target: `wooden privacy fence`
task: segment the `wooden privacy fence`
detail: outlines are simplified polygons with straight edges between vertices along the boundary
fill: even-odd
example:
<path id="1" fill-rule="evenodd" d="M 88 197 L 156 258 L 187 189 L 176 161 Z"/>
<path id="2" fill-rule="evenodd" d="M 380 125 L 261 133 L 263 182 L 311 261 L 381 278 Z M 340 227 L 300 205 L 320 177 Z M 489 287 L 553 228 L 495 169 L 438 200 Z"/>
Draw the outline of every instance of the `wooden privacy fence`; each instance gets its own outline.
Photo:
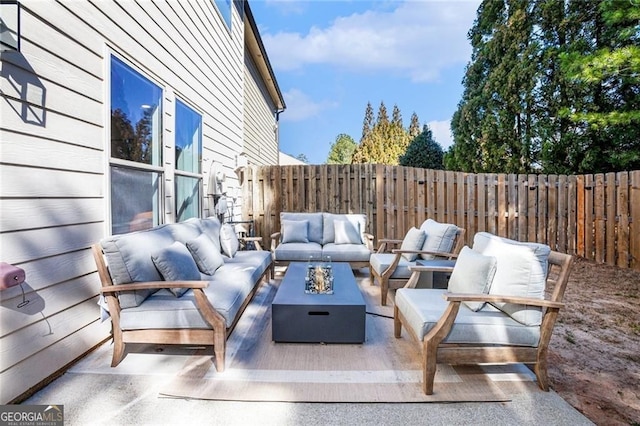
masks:
<path id="1" fill-rule="evenodd" d="M 254 219 L 256 235 L 263 237 L 265 244 L 269 244 L 271 234 L 280 230 L 280 211 L 307 212 L 364 213 L 368 217 L 368 231 L 378 238 L 403 238 L 409 228 L 420 225 L 427 218 L 450 223 L 466 228 L 467 244 L 471 246 L 475 232 L 484 231 L 522 241 L 534 241 L 550 245 L 554 250 L 580 256 L 597 262 L 640 270 L 640 171 L 574 176 L 556 175 L 474 174 L 393 166 L 364 164 L 349 165 L 253 166 L 246 168 L 244 176 L 242 210 L 244 219 Z"/>

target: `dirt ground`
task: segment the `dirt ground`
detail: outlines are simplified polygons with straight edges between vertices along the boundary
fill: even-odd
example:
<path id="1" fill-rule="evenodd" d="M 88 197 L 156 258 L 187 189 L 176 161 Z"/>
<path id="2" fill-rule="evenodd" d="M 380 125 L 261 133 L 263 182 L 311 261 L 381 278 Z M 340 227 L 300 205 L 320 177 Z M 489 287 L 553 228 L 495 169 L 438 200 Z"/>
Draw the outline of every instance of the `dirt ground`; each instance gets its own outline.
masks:
<path id="1" fill-rule="evenodd" d="M 604 265 L 597 265 L 582 259 L 576 260 L 565 295 L 566 308 L 561 311 L 553 333 L 548 358 L 550 379 L 553 389 L 569 403 L 598 425 L 640 425 L 640 272 Z"/>

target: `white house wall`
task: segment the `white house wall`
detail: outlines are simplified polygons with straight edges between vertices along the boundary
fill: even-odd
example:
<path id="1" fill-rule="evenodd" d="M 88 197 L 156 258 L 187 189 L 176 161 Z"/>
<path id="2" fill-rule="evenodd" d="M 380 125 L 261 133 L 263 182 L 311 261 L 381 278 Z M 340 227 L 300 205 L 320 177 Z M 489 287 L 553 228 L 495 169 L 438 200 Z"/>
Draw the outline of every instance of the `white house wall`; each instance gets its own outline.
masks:
<path id="1" fill-rule="evenodd" d="M 203 116 L 203 182 L 206 187 L 209 164 L 215 159 L 234 185 L 236 156 L 243 151 L 243 115 L 266 114 L 261 107 L 244 108 L 245 79 L 243 6 L 238 1 L 233 8 L 231 34 L 210 1 L 81 1 L 25 0 L 21 2 L 21 52 L 2 52 L 0 127 L 0 260 L 24 268 L 28 279 L 24 287 L 29 304 L 21 309 L 16 306 L 23 300 L 19 286 L 0 292 L 1 325 L 0 336 L 0 404 L 12 401 L 108 337 L 110 322 L 100 323 L 97 305 L 99 282 L 89 247 L 109 233 L 108 171 L 109 167 L 109 64 L 111 51 L 164 89 L 163 141 L 166 170 L 173 169 L 173 114 L 177 96 Z M 165 173 L 166 222 L 173 221 L 173 173 Z M 258 126 L 274 127 L 261 117 Z"/>
<path id="2" fill-rule="evenodd" d="M 260 165 L 273 165 L 278 164 L 278 157 L 279 147 L 274 120 L 276 106 L 271 99 L 252 57 L 246 52 L 245 57 L 245 98 L 244 121 L 245 152 L 250 163 Z"/>

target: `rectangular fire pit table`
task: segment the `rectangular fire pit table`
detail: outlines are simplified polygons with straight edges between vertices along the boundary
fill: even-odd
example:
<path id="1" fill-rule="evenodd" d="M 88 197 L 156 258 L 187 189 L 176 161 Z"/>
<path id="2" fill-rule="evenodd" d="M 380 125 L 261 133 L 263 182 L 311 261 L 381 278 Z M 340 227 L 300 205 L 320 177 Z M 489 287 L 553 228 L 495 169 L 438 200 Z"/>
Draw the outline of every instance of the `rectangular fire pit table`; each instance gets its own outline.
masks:
<path id="1" fill-rule="evenodd" d="M 365 339 L 365 303 L 349 264 L 334 262 L 332 266 L 334 280 L 333 285 L 333 294 L 305 294 L 305 277 L 307 264 L 303 262 L 291 262 L 288 267 L 272 304 L 272 337 L 275 342 L 318 343 L 362 343 Z"/>

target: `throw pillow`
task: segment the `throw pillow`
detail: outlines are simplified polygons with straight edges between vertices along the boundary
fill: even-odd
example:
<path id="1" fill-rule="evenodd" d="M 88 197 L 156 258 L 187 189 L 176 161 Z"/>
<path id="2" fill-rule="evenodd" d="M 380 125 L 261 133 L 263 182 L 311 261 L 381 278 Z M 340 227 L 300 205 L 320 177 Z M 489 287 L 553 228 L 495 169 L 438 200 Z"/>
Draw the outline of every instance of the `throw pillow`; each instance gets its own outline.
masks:
<path id="1" fill-rule="evenodd" d="M 347 220 L 334 220 L 333 222 L 335 235 L 334 242 L 336 244 L 361 244 L 362 242 L 361 238 L 358 231 L 353 225 L 352 223 Z"/>
<path id="2" fill-rule="evenodd" d="M 452 250 L 455 237 L 458 229 L 456 225 L 437 222 L 431 219 L 427 219 L 421 226 L 420 229 L 424 231 L 426 235 L 424 243 L 420 250 L 435 252 L 449 252 Z M 433 259 L 434 255 L 425 254 L 421 254 L 422 259 L 429 260 Z"/>
<path id="3" fill-rule="evenodd" d="M 497 261 L 495 257 L 483 255 L 466 246 L 461 251 L 456 262 L 448 284 L 448 291 L 454 293 L 488 294 L 489 290 L 496 271 Z M 473 311 L 478 311 L 484 306 L 484 302 L 466 302 L 462 302 Z"/>
<path id="4" fill-rule="evenodd" d="M 234 257 L 239 248 L 239 241 L 234 229 L 231 224 L 222 224 L 220 231 L 220 242 L 223 253 L 230 258 Z"/>
<path id="5" fill-rule="evenodd" d="M 282 220 L 282 243 L 292 243 L 296 242 L 301 243 L 309 243 L 308 232 L 309 220 Z"/>
<path id="6" fill-rule="evenodd" d="M 193 240 L 191 240 L 186 243 L 187 248 L 191 254 L 201 272 L 208 275 L 213 275 L 218 268 L 224 264 L 224 260 L 219 249 L 211 238 L 209 238 L 205 233 Z"/>
<path id="7" fill-rule="evenodd" d="M 179 242 L 175 242 L 169 246 L 152 253 L 151 257 L 154 264 L 160 273 L 166 281 L 175 281 L 192 280 L 197 281 L 201 279 L 200 272 L 194 260 L 186 246 Z M 169 290 L 177 297 L 181 297 L 189 288 L 174 288 Z"/>
<path id="8" fill-rule="evenodd" d="M 412 227 L 405 236 L 401 245 L 401 250 L 421 250 L 425 239 L 425 232 L 419 229 Z M 418 255 L 417 253 L 406 253 L 401 255 L 407 260 L 411 262 L 415 261 Z"/>

